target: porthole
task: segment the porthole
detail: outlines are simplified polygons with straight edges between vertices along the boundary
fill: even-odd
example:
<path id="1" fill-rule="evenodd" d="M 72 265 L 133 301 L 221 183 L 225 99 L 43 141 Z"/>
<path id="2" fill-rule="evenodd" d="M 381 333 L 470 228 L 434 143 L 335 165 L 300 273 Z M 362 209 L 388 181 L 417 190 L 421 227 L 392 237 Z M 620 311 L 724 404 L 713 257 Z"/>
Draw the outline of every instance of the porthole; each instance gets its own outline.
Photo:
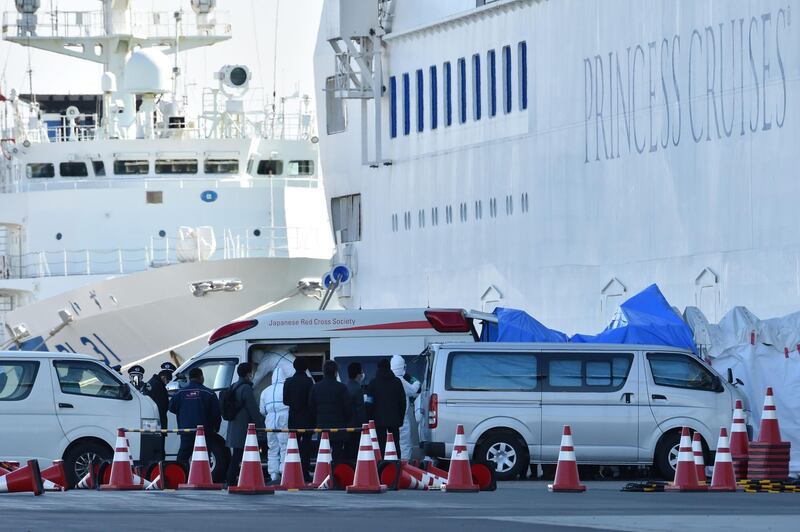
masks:
<path id="1" fill-rule="evenodd" d="M 166 231 L 162 229 L 163 230 L 159 230 L 158 235 L 163 238 L 164 237 L 166 236 Z"/>
<path id="2" fill-rule="evenodd" d="M 60 241 L 63 237 L 62 233 L 58 232 L 55 236 L 56 240 L 58 240 Z"/>
<path id="3" fill-rule="evenodd" d="M 256 229 L 253 231 L 253 235 L 256 237 L 260 237 L 261 235 L 261 231 L 260 229 Z"/>

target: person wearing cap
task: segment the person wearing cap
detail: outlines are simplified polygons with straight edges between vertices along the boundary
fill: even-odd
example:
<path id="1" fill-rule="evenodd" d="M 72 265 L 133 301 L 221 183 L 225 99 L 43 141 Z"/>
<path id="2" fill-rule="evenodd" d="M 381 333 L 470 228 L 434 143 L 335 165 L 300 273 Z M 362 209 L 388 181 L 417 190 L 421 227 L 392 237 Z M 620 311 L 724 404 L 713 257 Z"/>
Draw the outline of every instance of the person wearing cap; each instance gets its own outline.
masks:
<path id="1" fill-rule="evenodd" d="M 166 386 L 172 379 L 172 370 L 163 369 L 151 377 L 142 389 L 143 394 L 150 397 L 156 405 L 159 413 L 160 428 L 164 429 L 168 429 L 168 420 L 167 415 L 169 403 L 169 397 Z M 162 434 L 160 448 L 162 460 L 165 456 L 164 452 L 165 439 L 165 435 Z"/>
<path id="2" fill-rule="evenodd" d="M 362 386 L 365 376 L 362 366 L 359 362 L 354 362 L 348 365 L 348 375 L 349 379 L 346 384 L 351 401 L 353 414 L 351 419 L 347 426 L 358 428 L 368 421 L 366 411 L 366 407 L 364 399 L 364 391 Z M 346 455 L 352 460 L 356 460 L 360 438 L 360 431 L 355 431 L 349 435 L 346 452 Z"/>
<path id="3" fill-rule="evenodd" d="M 387 436 L 387 431 L 392 433 L 395 441 L 399 442 L 399 430 L 403 423 L 406 410 L 407 399 L 403 385 L 398 377 L 392 372 L 389 359 L 385 358 L 379 361 L 375 378 L 369 384 L 367 388 L 368 403 L 369 403 L 368 413 L 375 422 L 378 441 L 382 453 L 384 452 Z M 403 457 L 401 449 L 398 449 L 398 459 Z"/>
<path id="4" fill-rule="evenodd" d="M 261 414 L 265 416 L 266 420 L 265 424 L 267 429 L 288 429 L 289 408 L 283 402 L 283 393 L 286 377 L 280 367 L 273 371 L 271 384 L 261 393 L 259 407 Z M 282 472 L 283 458 L 286 453 L 288 438 L 288 432 L 274 433 L 270 432 L 267 436 L 268 454 L 268 471 L 272 484 L 279 483 Z"/>
<path id="5" fill-rule="evenodd" d="M 304 357 L 296 357 L 293 363 L 295 374 L 284 382 L 283 397 L 283 403 L 289 407 L 288 429 L 307 429 L 314 428 L 314 419 L 309 404 L 310 394 L 314 381 L 307 373 L 308 367 Z M 311 480 L 310 472 L 311 444 L 312 432 L 298 432 L 297 438 L 303 473 L 307 481 Z"/>
<path id="6" fill-rule="evenodd" d="M 311 391 L 309 403 L 317 427 L 324 428 L 344 428 L 351 420 L 353 415 L 350 397 L 347 386 L 337 380 L 338 366 L 334 360 L 327 360 L 323 366 L 323 379 L 314 385 Z M 345 450 L 348 439 L 348 433 L 336 431 L 330 434 L 331 455 L 334 461 L 342 461 L 345 457 Z"/>
<path id="7" fill-rule="evenodd" d="M 130 383 L 138 390 L 141 391 L 144 385 L 143 379 L 145 372 L 144 368 L 139 365 L 134 365 L 129 368 L 127 372 L 129 376 Z"/>
<path id="8" fill-rule="evenodd" d="M 399 378 L 403 386 L 408 402 L 400 432 L 399 446 L 402 454 L 407 459 L 411 458 L 412 441 L 411 434 L 411 427 L 415 425 L 413 404 L 420 391 L 421 383 L 411 375 L 406 372 L 406 363 L 404 358 L 399 355 L 395 355 L 391 358 L 390 367 L 395 376 Z"/>

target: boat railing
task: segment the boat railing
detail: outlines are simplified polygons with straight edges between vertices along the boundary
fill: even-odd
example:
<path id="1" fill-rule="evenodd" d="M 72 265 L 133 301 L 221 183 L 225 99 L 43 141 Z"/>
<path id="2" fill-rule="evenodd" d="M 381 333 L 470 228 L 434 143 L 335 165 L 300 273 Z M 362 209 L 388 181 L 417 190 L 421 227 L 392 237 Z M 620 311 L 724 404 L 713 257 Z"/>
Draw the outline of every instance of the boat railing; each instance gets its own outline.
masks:
<path id="1" fill-rule="evenodd" d="M 22 279 L 98 275 L 118 275 L 134 273 L 181 263 L 253 258 L 306 256 L 311 257 L 323 257 L 327 251 L 332 253 L 330 235 L 325 231 L 315 227 L 272 227 L 262 226 L 236 230 L 226 229 L 221 243 L 205 251 L 198 245 L 195 249 L 188 240 L 168 236 L 151 238 L 149 245 L 136 248 L 102 249 L 87 249 L 31 252 L 18 255 L 6 255 L 2 257 L 4 266 L 0 271 L 0 278 L 11 279 Z"/>

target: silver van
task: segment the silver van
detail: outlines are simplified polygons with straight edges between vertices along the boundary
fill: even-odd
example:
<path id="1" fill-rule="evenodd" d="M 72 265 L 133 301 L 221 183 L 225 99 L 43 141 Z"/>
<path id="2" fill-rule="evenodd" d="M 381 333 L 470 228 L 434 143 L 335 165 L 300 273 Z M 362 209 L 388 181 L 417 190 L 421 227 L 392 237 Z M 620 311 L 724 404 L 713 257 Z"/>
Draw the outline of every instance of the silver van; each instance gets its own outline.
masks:
<path id="1" fill-rule="evenodd" d="M 511 479 L 524 472 L 530 463 L 557 463 L 563 424 L 571 425 L 577 459 L 581 464 L 653 465 L 668 479 L 674 475 L 681 426 L 687 426 L 702 434 L 707 464 L 716 446 L 720 427 L 730 427 L 735 400 L 744 398 L 732 384 L 724 380 L 709 366 L 688 351 L 662 346 L 594 344 L 454 343 L 430 345 L 427 351 L 427 369 L 421 400 L 420 441 L 427 455 L 441 459 L 449 459 L 457 424 L 463 424 L 472 461 L 495 462 L 498 479 Z"/>

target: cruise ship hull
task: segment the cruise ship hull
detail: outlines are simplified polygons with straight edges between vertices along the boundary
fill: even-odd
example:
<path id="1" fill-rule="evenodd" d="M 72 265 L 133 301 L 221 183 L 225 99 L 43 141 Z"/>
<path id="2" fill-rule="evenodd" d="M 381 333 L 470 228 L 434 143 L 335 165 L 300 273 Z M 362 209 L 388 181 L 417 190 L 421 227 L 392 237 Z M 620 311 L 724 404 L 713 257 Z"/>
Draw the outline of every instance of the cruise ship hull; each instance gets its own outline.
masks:
<path id="1" fill-rule="evenodd" d="M 383 40 L 382 154 L 374 167 L 361 164 L 360 101 L 346 100 L 348 125 L 344 132 L 321 136 L 321 158 L 330 199 L 359 193 L 362 224 L 359 238 L 338 245 L 337 260 L 349 260 L 356 274 L 343 302 L 354 307 L 416 306 L 521 307 L 551 326 L 570 332 L 595 331 L 608 323 L 620 302 L 655 281 L 675 306 L 698 305 L 713 323 L 734 306 L 744 305 L 762 317 L 795 312 L 800 304 L 800 239 L 796 227 L 800 78 L 800 24 L 792 18 L 800 2 L 717 0 L 498 1 L 475 9 L 475 2 L 451 2 L 452 12 L 412 0 L 395 3 L 391 26 Z M 321 90 L 333 72 L 334 56 L 328 41 L 337 3 L 328 3 L 322 20 L 316 66 L 321 121 L 331 118 Z M 371 144 L 366 159 L 377 157 Z"/>

